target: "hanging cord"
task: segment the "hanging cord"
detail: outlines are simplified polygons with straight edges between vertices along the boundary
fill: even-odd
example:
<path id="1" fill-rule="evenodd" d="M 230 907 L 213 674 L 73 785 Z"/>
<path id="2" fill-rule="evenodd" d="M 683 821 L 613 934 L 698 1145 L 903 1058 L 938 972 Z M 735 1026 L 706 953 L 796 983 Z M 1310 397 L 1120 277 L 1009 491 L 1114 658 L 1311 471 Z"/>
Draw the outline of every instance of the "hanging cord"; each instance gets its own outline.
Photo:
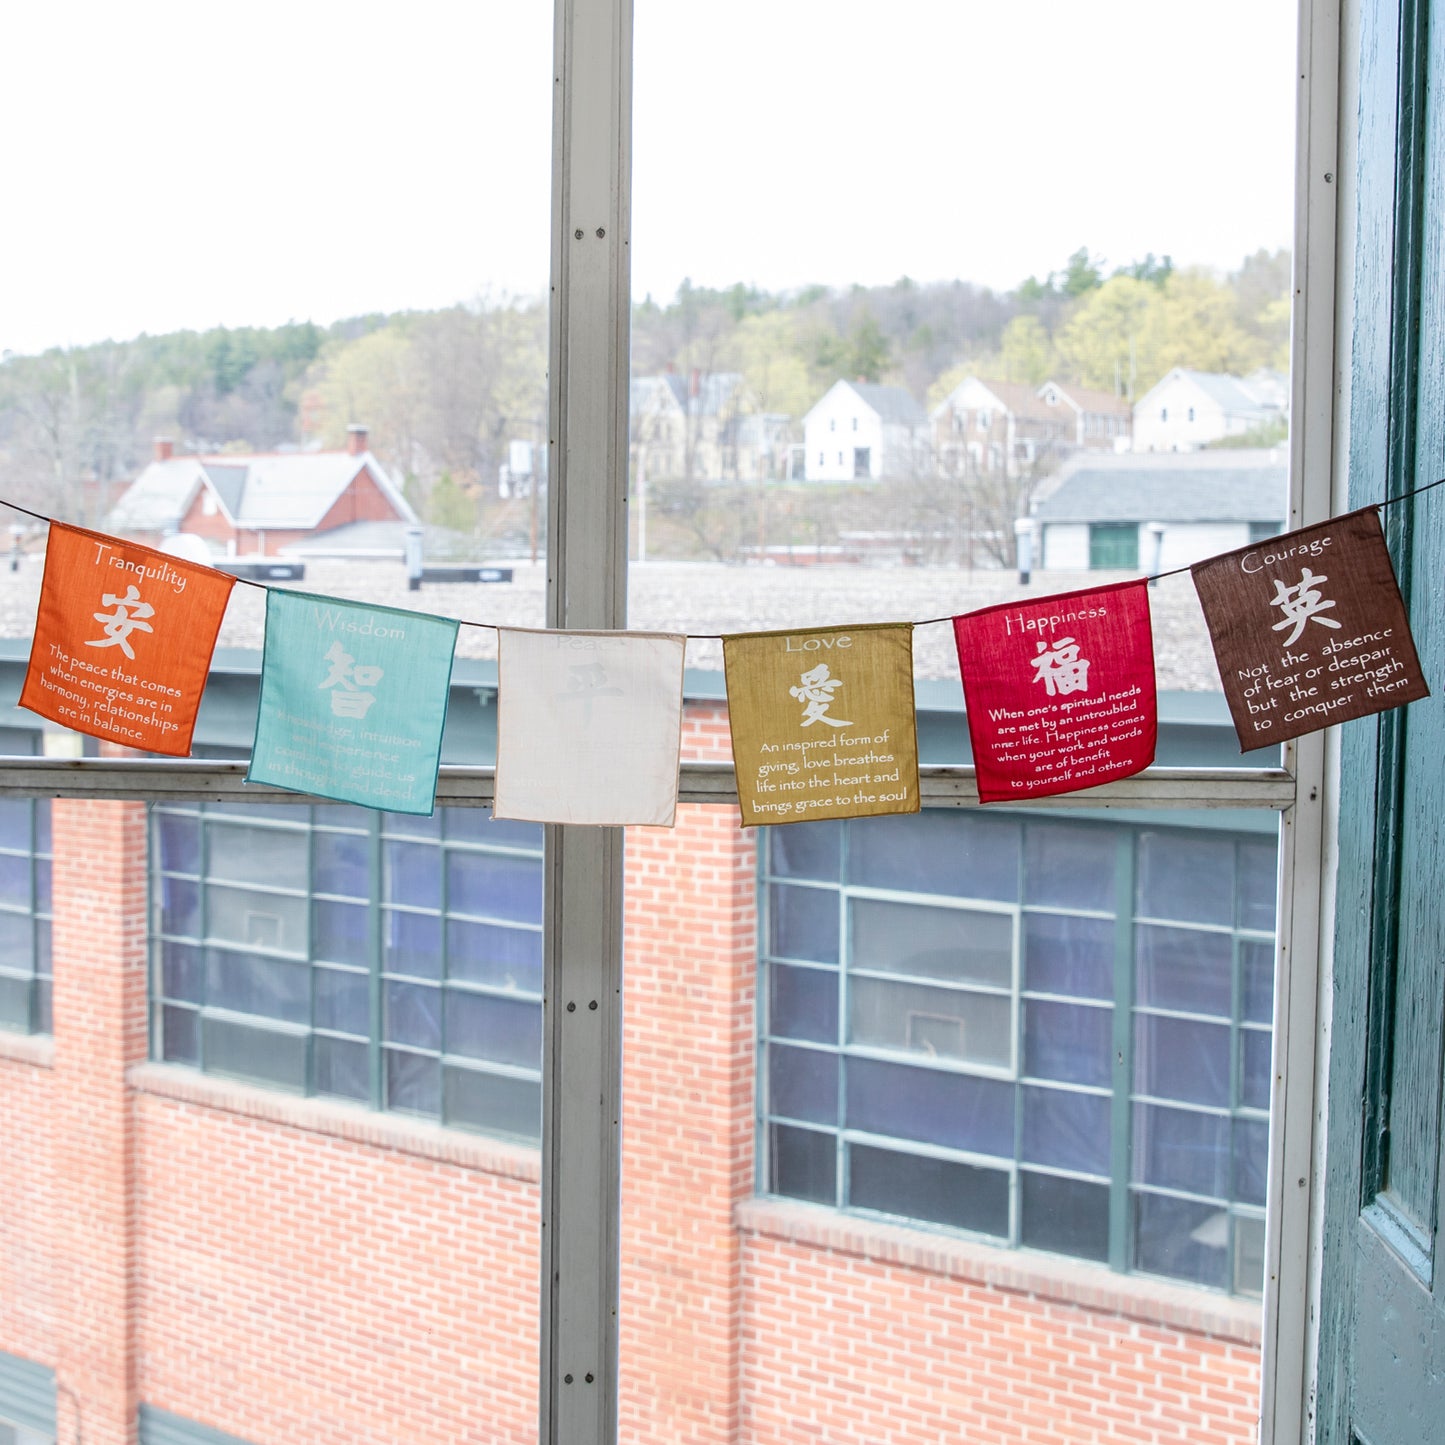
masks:
<path id="1" fill-rule="evenodd" d="M 1382 509 L 1410 499 L 1445 484 L 1445 476 L 1396 496 L 1355 510 Z M 0 505 L 44 523 L 49 524 L 57 519 L 0 498 Z M 951 622 L 956 614 L 911 622 L 901 621 L 895 624 L 867 624 L 871 626 L 889 625 L 921 627 Z M 234 577 L 233 581 L 268 593 L 273 590 L 290 591 L 294 589 L 275 588 L 270 584 L 250 578 Z M 507 624 L 456 618 L 459 625 L 493 630 L 499 633 Z M 1195 563 L 1155 574 L 1146 580 L 1153 581 L 1190 572 Z M 685 638 L 690 641 L 723 641 L 728 634 L 702 634 L 686 633 Z M 826 624 L 831 628 L 838 624 Z"/>

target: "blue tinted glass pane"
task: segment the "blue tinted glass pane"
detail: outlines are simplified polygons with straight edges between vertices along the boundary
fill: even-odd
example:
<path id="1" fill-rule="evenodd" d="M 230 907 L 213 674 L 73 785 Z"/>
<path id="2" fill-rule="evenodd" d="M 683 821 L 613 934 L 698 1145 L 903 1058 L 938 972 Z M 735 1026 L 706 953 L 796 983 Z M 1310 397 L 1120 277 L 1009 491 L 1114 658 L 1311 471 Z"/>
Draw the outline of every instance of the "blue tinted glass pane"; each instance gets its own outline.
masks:
<path id="1" fill-rule="evenodd" d="M 443 1069 L 445 1096 L 445 1119 L 448 1124 L 531 1141 L 540 1139 L 541 1111 L 540 1081 L 497 1075 L 447 1064 Z"/>
<path id="2" fill-rule="evenodd" d="M 207 1071 L 247 1078 L 300 1092 L 307 1088 L 307 1040 L 306 1036 L 244 1025 L 212 1017 L 203 1017 L 201 1022 L 203 1042 L 204 1066 Z"/>
<path id="3" fill-rule="evenodd" d="M 206 868 L 208 877 L 228 882 L 286 889 L 305 889 L 308 876 L 308 832 L 292 829 L 256 827 L 227 822 L 211 824 L 208 830 Z"/>
<path id="4" fill-rule="evenodd" d="M 765 831 L 769 869 L 775 876 L 837 882 L 840 878 L 843 825 L 839 822 L 804 822 Z"/>
<path id="5" fill-rule="evenodd" d="M 1228 1214 L 1217 1206 L 1140 1193 L 1134 1197 L 1134 1265 L 1137 1269 L 1222 1289 L 1228 1284 Z"/>
<path id="6" fill-rule="evenodd" d="M 32 993 L 33 985 L 30 979 L 21 979 L 0 974 L 0 1028 L 28 1033 L 31 1028 Z"/>
<path id="7" fill-rule="evenodd" d="M 24 969 L 32 967 L 32 925 L 29 913 L 13 912 L 0 912 L 0 961 L 13 968 L 18 967 Z"/>
<path id="8" fill-rule="evenodd" d="M 1234 1122 L 1234 1161 L 1233 1196 L 1235 1200 L 1263 1207 L 1265 1203 L 1268 1160 L 1268 1122 L 1236 1118 Z"/>
<path id="9" fill-rule="evenodd" d="M 849 1202 L 852 1207 L 870 1209 L 909 1218 L 1006 1238 L 1009 1231 L 1009 1177 L 1006 1171 L 911 1155 L 854 1144 L 849 1150 Z"/>
<path id="10" fill-rule="evenodd" d="M 368 1047 L 363 1043 L 318 1036 L 313 1039 L 314 1073 L 314 1090 L 317 1094 L 365 1101 L 370 1097 L 369 1080 Z"/>
<path id="11" fill-rule="evenodd" d="M 316 957 L 361 965 L 367 964 L 370 952 L 368 911 L 364 905 L 318 901 L 312 905 L 313 946 Z"/>
<path id="12" fill-rule="evenodd" d="M 1114 921 L 1049 914 L 1027 913 L 1023 918 L 1024 979 L 1027 990 L 1099 999 L 1112 999 L 1116 928 Z"/>
<path id="13" fill-rule="evenodd" d="M 383 813 L 381 821 L 384 835 L 429 839 L 438 839 L 441 834 L 441 818 L 437 812 L 429 816 Z"/>
<path id="14" fill-rule="evenodd" d="M 836 1204 L 837 1147 L 835 1134 L 774 1124 L 770 1129 L 769 1190 L 774 1194 L 830 1205 Z"/>
<path id="15" fill-rule="evenodd" d="M 1024 900 L 1028 904 L 1112 913 L 1115 909 L 1116 831 L 1079 824 L 1030 822 L 1024 833 Z"/>
<path id="16" fill-rule="evenodd" d="M 343 804 L 318 804 L 313 806 L 312 821 L 317 827 L 335 827 L 356 829 L 363 832 L 370 831 L 372 813 L 367 809 L 358 806 Z"/>
<path id="17" fill-rule="evenodd" d="M 384 1053 L 387 1089 L 387 1108 L 419 1113 L 434 1117 L 440 1113 L 440 1063 L 438 1057 L 410 1054 L 387 1049 Z"/>
<path id="18" fill-rule="evenodd" d="M 296 1024 L 310 1023 L 310 970 L 307 964 L 217 949 L 207 949 L 206 954 L 206 1001 L 211 1006 Z"/>
<path id="19" fill-rule="evenodd" d="M 163 1060 L 194 1065 L 200 1063 L 198 1014 L 188 1009 L 166 1006 L 161 1011 L 161 1030 L 160 1055 Z"/>
<path id="20" fill-rule="evenodd" d="M 36 858 L 34 865 L 34 890 L 37 907 L 44 909 L 49 907 L 52 891 L 52 864 L 48 859 Z"/>
<path id="21" fill-rule="evenodd" d="M 1241 940 L 1239 947 L 1242 976 L 1242 992 L 1241 1011 L 1243 1019 L 1270 1025 L 1273 1019 L 1274 945 Z"/>
<path id="22" fill-rule="evenodd" d="M 770 968 L 770 1007 L 768 1027 L 773 1036 L 794 1038 L 834 1044 L 838 1043 L 838 976 L 836 972 L 774 964 Z"/>
<path id="23" fill-rule="evenodd" d="M 35 812 L 34 817 L 35 835 L 34 848 L 37 853 L 49 854 L 52 850 L 51 819 L 51 799 L 46 799 L 35 800 Z"/>
<path id="24" fill-rule="evenodd" d="M 1234 923 L 1234 840 L 1229 836 L 1209 837 L 1171 832 L 1142 832 L 1138 841 L 1138 914 L 1154 918 L 1226 925 Z"/>
<path id="25" fill-rule="evenodd" d="M 991 912 L 855 897 L 850 901 L 851 967 L 955 982 L 989 985 L 1004 989 L 1012 988 L 1015 920 L 1013 912 Z"/>
<path id="26" fill-rule="evenodd" d="M 199 1004 L 203 1003 L 201 958 L 200 949 L 167 941 L 161 945 L 161 987 L 163 995 L 168 999 Z"/>
<path id="27" fill-rule="evenodd" d="M 1266 841 L 1245 841 L 1240 843 L 1238 856 L 1239 904 L 1239 927 L 1273 932 L 1276 924 L 1278 881 L 1277 876 L 1277 846 L 1275 840 Z"/>
<path id="28" fill-rule="evenodd" d="M 1131 1175 L 1133 1182 L 1224 1198 L 1228 1189 L 1230 1118 L 1159 1106 L 1136 1104 L 1133 1109 L 1134 1131 L 1131 1155 Z"/>
<path id="29" fill-rule="evenodd" d="M 38 976 L 33 983 L 34 995 L 34 1026 L 37 1032 L 49 1034 L 53 1032 L 53 989 L 50 979 Z"/>
<path id="30" fill-rule="evenodd" d="M 541 1068 L 542 1004 L 448 989 L 446 995 L 446 1049 L 448 1053 L 493 1062 L 530 1068 Z"/>
<path id="31" fill-rule="evenodd" d="M 200 886 L 199 882 L 162 875 L 157 881 L 161 915 L 160 922 L 161 931 L 166 934 L 200 937 L 201 927 Z"/>
<path id="32" fill-rule="evenodd" d="M 768 1109 L 770 1114 L 817 1123 L 836 1124 L 838 1112 L 838 1056 L 830 1052 L 796 1049 L 773 1043 L 768 1049 L 769 1085 Z"/>
<path id="33" fill-rule="evenodd" d="M 17 856 L 13 854 L 0 854 L 0 904 L 7 904 L 13 907 L 28 909 L 31 903 L 31 864 L 28 856 Z"/>
<path id="34" fill-rule="evenodd" d="M 1271 1084 L 1271 1035 L 1267 1030 L 1242 1030 L 1239 1037 L 1241 1054 L 1240 1069 L 1241 1078 L 1240 1101 L 1244 1106 L 1268 1110 L 1270 1104 Z"/>
<path id="35" fill-rule="evenodd" d="M 389 980 L 384 984 L 384 1039 L 389 1042 L 407 1044 L 424 1049 L 441 1050 L 441 1003 L 440 990 L 431 986 L 401 983 Z"/>
<path id="36" fill-rule="evenodd" d="M 195 815 L 178 815 L 166 812 L 156 814 L 156 830 L 159 842 L 161 869 L 198 874 L 201 866 L 200 819 Z"/>
<path id="37" fill-rule="evenodd" d="M 880 817 L 850 826 L 848 837 L 848 879 L 853 884 L 1013 903 L 1018 899 L 1020 825 L 1014 820 L 985 817 L 970 811 L 934 808 L 917 814 Z"/>
<path id="38" fill-rule="evenodd" d="M 335 894 L 367 899 L 371 893 L 370 858 L 370 839 L 354 834 L 317 832 L 313 835 L 314 859 L 314 891 L 325 894 Z"/>
<path id="39" fill-rule="evenodd" d="M 383 891 L 386 902 L 440 910 L 442 899 L 441 855 L 439 849 L 431 845 L 388 840 L 383 843 Z"/>
<path id="40" fill-rule="evenodd" d="M 835 964 L 839 956 L 839 894 L 834 890 L 771 885 L 768 890 L 770 951 L 772 955 Z"/>
<path id="41" fill-rule="evenodd" d="M 873 1060 L 851 1059 L 847 1060 L 846 1121 L 850 1128 L 1011 1158 L 1014 1152 L 1014 1086 L 1010 1083 Z"/>
<path id="42" fill-rule="evenodd" d="M 446 925 L 448 978 L 530 993 L 540 993 L 542 984 L 542 933 L 538 930 L 449 918 Z"/>
<path id="43" fill-rule="evenodd" d="M 849 1042 L 874 1049 L 908 1053 L 931 1059 L 946 1059 L 1004 1070 L 1012 1070 L 1014 1037 L 1013 1004 L 1009 995 L 857 977 L 849 985 Z"/>
<path id="44" fill-rule="evenodd" d="M 1228 1025 L 1142 1015 L 1135 1018 L 1134 1090 L 1139 1095 L 1224 1107 L 1230 1105 L 1230 1030 Z"/>
<path id="45" fill-rule="evenodd" d="M 1108 1174 L 1110 1165 L 1110 1117 L 1111 1101 L 1109 1096 L 1025 1086 L 1021 1091 L 1023 1114 L 1022 1159 L 1031 1163 L 1098 1174 Z"/>
<path id="46" fill-rule="evenodd" d="M 386 972 L 439 980 L 442 975 L 442 920 L 435 915 L 404 913 L 388 910 L 383 913 L 383 967 Z"/>
<path id="47" fill-rule="evenodd" d="M 1069 1005 L 1029 999 L 1023 1002 L 1024 1030 L 1024 1072 L 1031 1076 L 1089 1085 L 1108 1086 L 1112 1078 L 1112 1045 L 1113 1011 L 1108 1007 Z"/>
<path id="48" fill-rule="evenodd" d="M 543 868 L 540 858 L 514 857 L 450 850 L 447 855 L 448 911 L 531 924 L 540 924 L 542 915 Z"/>
<path id="49" fill-rule="evenodd" d="M 30 800 L 21 798 L 0 798 L 0 847 L 28 853 L 32 849 L 31 824 L 32 812 Z"/>
<path id="50" fill-rule="evenodd" d="M 1025 1171 L 1020 1171 L 1020 1241 L 1026 1246 L 1098 1261 L 1107 1261 L 1109 1252 L 1109 1190 L 1107 1185 Z"/>
<path id="51" fill-rule="evenodd" d="M 366 974 L 319 968 L 315 972 L 315 1027 L 366 1036 L 370 1033 L 370 981 Z"/>
<path id="52" fill-rule="evenodd" d="M 450 807 L 442 810 L 445 836 L 450 840 L 467 841 L 499 847 L 532 849 L 540 853 L 543 845 L 543 830 L 541 825 L 517 820 L 499 820 L 493 818 L 489 809 L 481 808 Z"/>
<path id="53" fill-rule="evenodd" d="M 1231 999 L 1232 945 L 1230 935 L 1139 924 L 1136 928 L 1136 1001 L 1142 1005 L 1230 1017 Z"/>

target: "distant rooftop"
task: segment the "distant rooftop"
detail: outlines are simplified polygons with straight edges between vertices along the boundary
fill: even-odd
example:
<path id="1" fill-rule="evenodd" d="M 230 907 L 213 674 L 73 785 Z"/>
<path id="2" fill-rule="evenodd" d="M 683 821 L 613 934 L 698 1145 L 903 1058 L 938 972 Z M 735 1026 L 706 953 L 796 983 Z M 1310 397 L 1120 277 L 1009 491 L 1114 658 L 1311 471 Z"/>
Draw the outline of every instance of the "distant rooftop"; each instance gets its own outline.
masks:
<path id="1" fill-rule="evenodd" d="M 1064 469 L 1056 487 L 1037 509 L 1036 516 L 1043 522 L 1226 522 L 1255 521 L 1282 524 L 1288 513 L 1288 470 L 1282 449 L 1229 449 L 1186 453 L 1153 453 L 1080 456 Z"/>

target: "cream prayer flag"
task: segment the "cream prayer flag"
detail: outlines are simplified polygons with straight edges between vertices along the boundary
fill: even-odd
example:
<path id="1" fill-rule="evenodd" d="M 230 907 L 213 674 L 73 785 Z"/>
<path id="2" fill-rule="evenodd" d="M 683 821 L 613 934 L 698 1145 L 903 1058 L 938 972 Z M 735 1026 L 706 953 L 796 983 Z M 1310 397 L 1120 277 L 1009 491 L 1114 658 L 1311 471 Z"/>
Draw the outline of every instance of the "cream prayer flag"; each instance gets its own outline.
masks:
<path id="1" fill-rule="evenodd" d="M 731 635 L 722 639 L 735 769 L 743 825 L 916 812 L 920 806 L 912 664 L 912 624 L 889 624 Z"/>
<path id="2" fill-rule="evenodd" d="M 494 817 L 567 824 L 673 826 L 677 801 L 685 637 L 669 634 L 500 629 L 498 671 L 498 752 Z"/>

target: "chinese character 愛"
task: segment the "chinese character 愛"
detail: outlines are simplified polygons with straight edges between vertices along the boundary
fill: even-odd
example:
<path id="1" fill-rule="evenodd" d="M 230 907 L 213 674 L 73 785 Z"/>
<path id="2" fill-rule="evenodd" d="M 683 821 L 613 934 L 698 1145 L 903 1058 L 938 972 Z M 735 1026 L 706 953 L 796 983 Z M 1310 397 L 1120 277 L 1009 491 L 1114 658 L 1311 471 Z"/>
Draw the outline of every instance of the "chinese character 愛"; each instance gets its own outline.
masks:
<path id="1" fill-rule="evenodd" d="M 373 665 L 357 665 L 353 656 L 346 652 L 339 641 L 334 641 L 324 656 L 331 670 L 318 687 L 334 689 L 331 694 L 331 710 L 334 716 L 351 719 L 363 719 L 375 700 L 375 695 L 362 689 L 373 687 L 383 678 L 383 668 Z"/>
<path id="2" fill-rule="evenodd" d="M 608 685 L 608 675 L 604 665 L 594 662 L 568 665 L 567 692 L 559 698 L 563 702 L 580 704 L 583 726 L 590 724 L 592 716 L 592 706 L 594 698 L 624 696 L 623 689 Z"/>
<path id="3" fill-rule="evenodd" d="M 842 680 L 831 678 L 826 664 L 819 665 L 801 674 L 800 685 L 789 689 L 790 695 L 806 705 L 801 725 L 805 727 L 820 721 L 836 728 L 853 726 L 852 722 L 835 719 L 827 715 L 835 691 L 843 685 Z"/>
<path id="4" fill-rule="evenodd" d="M 133 631 L 153 632 L 151 625 L 145 620 L 154 616 L 154 608 L 141 600 L 137 587 L 131 584 L 123 596 L 108 593 L 103 596 L 102 606 L 115 609 L 113 613 L 98 612 L 93 615 L 95 620 L 103 624 L 104 639 L 88 640 L 86 645 L 94 647 L 119 646 L 127 657 L 134 660 L 135 654 L 128 640 Z"/>
<path id="5" fill-rule="evenodd" d="M 1306 566 L 1303 570 L 1300 583 L 1288 588 L 1281 579 L 1274 579 L 1276 594 L 1269 605 L 1282 609 L 1284 616 L 1283 620 L 1273 625 L 1272 630 L 1279 631 L 1289 627 L 1294 629 L 1284 641 L 1284 647 L 1292 647 L 1303 631 L 1307 621 L 1311 620 L 1333 629 L 1339 629 L 1342 625 L 1335 619 L 1319 616 L 1319 613 L 1336 605 L 1333 600 L 1324 601 L 1317 584 L 1328 581 L 1328 576 L 1315 574 Z"/>
<path id="6" fill-rule="evenodd" d="M 1071 636 L 1057 640 L 1052 648 L 1043 639 L 1038 642 L 1038 655 L 1030 661 L 1036 671 L 1032 682 L 1044 682 L 1048 696 L 1069 694 L 1075 692 L 1087 692 L 1087 674 L 1091 662 L 1079 657 L 1080 647 Z"/>

